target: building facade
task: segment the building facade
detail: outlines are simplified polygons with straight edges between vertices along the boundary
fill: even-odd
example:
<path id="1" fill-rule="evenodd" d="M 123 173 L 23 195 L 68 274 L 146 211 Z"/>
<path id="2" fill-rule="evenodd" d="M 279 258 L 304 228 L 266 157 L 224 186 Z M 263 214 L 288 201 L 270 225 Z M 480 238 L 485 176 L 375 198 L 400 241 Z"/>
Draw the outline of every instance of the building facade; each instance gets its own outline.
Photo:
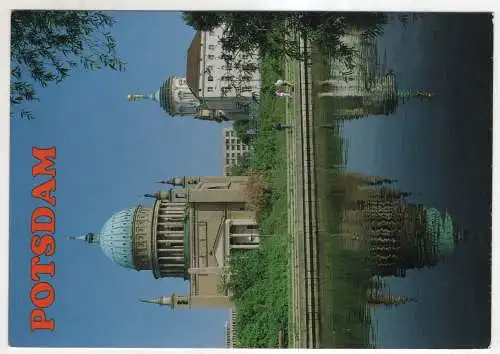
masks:
<path id="1" fill-rule="evenodd" d="M 236 313 L 234 309 L 229 309 L 228 319 L 225 323 L 225 333 L 224 331 L 225 339 L 225 347 L 228 348 L 236 348 L 239 346 L 238 343 L 237 336 L 235 331 Z"/>
<path id="2" fill-rule="evenodd" d="M 247 195 L 245 189 L 248 177 L 242 176 L 216 176 L 212 177 L 192 176 L 161 181 L 177 187 L 144 196 L 155 199 L 153 205 L 141 205 L 118 212 L 108 219 L 99 233 L 88 233 L 83 236 L 72 238 L 83 240 L 90 244 L 99 245 L 103 252 L 115 263 L 123 267 L 140 271 L 151 271 L 154 278 L 182 278 L 190 282 L 188 294 L 164 296 L 147 302 L 178 308 L 205 307 L 210 308 L 231 308 L 232 304 L 230 294 L 222 292 L 220 284 L 228 265 L 228 259 L 232 252 L 242 252 L 258 248 L 260 241 L 255 212 L 247 208 Z"/>
<path id="3" fill-rule="evenodd" d="M 223 160 L 224 158 L 223 175 L 227 176 L 231 175 L 231 168 L 239 162 L 242 155 L 249 152 L 249 146 L 245 144 L 241 141 L 232 127 L 228 127 L 223 129 Z"/>
<path id="4" fill-rule="evenodd" d="M 199 100 L 191 91 L 188 85 L 185 77 L 170 76 L 155 93 L 149 94 L 129 94 L 127 97 L 129 101 L 150 100 L 159 103 L 163 110 L 172 117 L 179 116 L 186 116 L 193 117 L 197 119 L 217 121 L 218 122 L 227 121 L 228 119 L 221 110 L 215 109 L 210 109 L 202 108 Z"/>
<path id="5" fill-rule="evenodd" d="M 252 54 L 238 55 L 228 64 L 225 59 L 220 40 L 224 29 L 221 27 L 209 32 L 198 31 L 195 35 L 187 52 L 187 69 L 186 73 L 187 83 L 192 93 L 198 97 L 203 107 L 210 110 L 215 109 L 223 111 L 230 120 L 248 120 L 248 105 L 251 101 L 254 93 L 260 92 L 260 73 L 258 69 L 259 58 L 257 53 Z"/>

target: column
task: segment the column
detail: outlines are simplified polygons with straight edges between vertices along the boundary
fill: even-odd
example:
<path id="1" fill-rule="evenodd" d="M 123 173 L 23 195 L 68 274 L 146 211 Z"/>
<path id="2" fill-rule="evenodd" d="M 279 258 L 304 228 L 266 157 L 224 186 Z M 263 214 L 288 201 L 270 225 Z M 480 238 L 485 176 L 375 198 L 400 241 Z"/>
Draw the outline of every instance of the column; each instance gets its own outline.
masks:
<path id="1" fill-rule="evenodd" d="M 238 226 L 242 225 L 246 226 L 251 225 L 257 225 L 257 224 L 256 220 L 252 219 L 231 219 L 230 221 L 232 225 Z"/>
<path id="2" fill-rule="evenodd" d="M 206 267 L 204 268 L 189 268 L 188 271 L 189 274 L 220 274 L 226 269 L 222 267 Z"/>
<path id="3" fill-rule="evenodd" d="M 242 245 L 231 245 L 230 248 L 233 249 L 257 249 L 259 248 L 259 244 L 244 244 Z"/>

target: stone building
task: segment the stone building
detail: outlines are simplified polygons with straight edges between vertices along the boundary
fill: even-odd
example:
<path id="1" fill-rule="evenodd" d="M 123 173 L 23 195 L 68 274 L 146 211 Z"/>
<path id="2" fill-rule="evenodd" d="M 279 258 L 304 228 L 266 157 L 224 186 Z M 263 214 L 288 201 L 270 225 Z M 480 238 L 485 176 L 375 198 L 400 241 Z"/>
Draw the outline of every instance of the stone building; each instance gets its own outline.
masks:
<path id="1" fill-rule="evenodd" d="M 225 328 L 224 326 L 225 332 L 224 331 L 225 338 L 225 344 L 226 348 L 234 348 L 238 347 L 238 341 L 235 329 L 236 313 L 234 309 L 229 309 L 228 319 L 225 323 Z"/>
<path id="2" fill-rule="evenodd" d="M 187 83 L 194 95 L 199 98 L 203 108 L 210 110 L 217 109 L 223 111 L 230 120 L 247 120 L 249 111 L 248 105 L 252 100 L 252 93 L 260 93 L 260 73 L 258 69 L 259 58 L 257 54 L 251 55 L 238 55 L 228 64 L 225 59 L 220 40 L 224 28 L 220 27 L 210 32 L 197 31 L 187 52 L 187 68 L 186 73 Z"/>
<path id="3" fill-rule="evenodd" d="M 232 252 L 242 252 L 258 248 L 260 241 L 255 212 L 248 209 L 245 188 L 248 177 L 242 176 L 216 176 L 212 177 L 192 176 L 161 181 L 177 187 L 144 196 L 155 199 L 153 205 L 140 205 L 117 212 L 107 220 L 99 233 L 90 233 L 72 239 L 80 239 L 92 244 L 100 245 L 103 252 L 115 263 L 123 267 L 143 271 L 151 271 L 154 278 L 182 278 L 189 281 L 189 293 L 180 295 L 165 296 L 149 302 L 174 308 L 204 307 L 213 308 L 230 308 L 232 304 L 228 293 L 221 293 L 219 285 L 223 275 L 228 266 L 228 258 Z"/>
<path id="4" fill-rule="evenodd" d="M 202 108 L 199 100 L 191 91 L 188 85 L 185 77 L 170 76 L 155 93 L 149 94 L 131 94 L 127 96 L 129 101 L 134 101 L 147 99 L 159 103 L 161 107 L 166 113 L 172 117 L 179 116 L 186 116 L 193 117 L 197 119 L 210 120 L 218 122 L 227 121 L 228 119 L 221 110 Z"/>
<path id="5" fill-rule="evenodd" d="M 223 129 L 223 159 L 224 163 L 223 170 L 223 175 L 226 176 L 231 175 L 231 168 L 238 163 L 241 156 L 249 151 L 249 146 L 243 143 L 236 133 L 232 127 L 228 127 Z"/>
<path id="6" fill-rule="evenodd" d="M 260 73 L 258 69 L 259 55 L 244 55 L 238 56 L 233 60 L 231 65 L 226 63 L 219 39 L 223 31 L 221 27 L 209 32 L 196 32 L 187 52 L 187 66 L 186 77 L 170 76 L 154 94 L 128 94 L 128 101 L 134 101 L 148 99 L 159 103 L 166 113 L 173 117 L 178 116 L 187 116 L 199 119 L 220 122 L 232 120 L 249 120 L 249 109 L 248 105 L 252 100 L 252 93 L 260 91 Z"/>

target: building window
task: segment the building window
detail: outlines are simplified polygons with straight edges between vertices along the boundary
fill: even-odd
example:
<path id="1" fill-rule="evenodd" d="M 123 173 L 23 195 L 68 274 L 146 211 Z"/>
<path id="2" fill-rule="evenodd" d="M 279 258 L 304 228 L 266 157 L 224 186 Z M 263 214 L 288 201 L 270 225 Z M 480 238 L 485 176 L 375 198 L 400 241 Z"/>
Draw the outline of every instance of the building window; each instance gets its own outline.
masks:
<path id="1" fill-rule="evenodd" d="M 243 77 L 242 75 L 242 80 L 245 81 L 249 81 L 253 78 L 252 77 L 248 75 L 244 75 Z"/>
<path id="2" fill-rule="evenodd" d="M 215 45 L 211 44 L 209 45 L 208 46 L 209 50 L 214 50 L 215 49 Z"/>
<path id="3" fill-rule="evenodd" d="M 232 70 L 232 64 L 227 64 L 221 68 L 224 68 L 222 69 L 228 70 L 226 71 Z"/>
<path id="4" fill-rule="evenodd" d="M 213 81 L 214 77 L 210 75 L 208 77 L 208 81 Z"/>
<path id="5" fill-rule="evenodd" d="M 178 301 L 177 299 L 177 304 L 180 305 L 188 305 L 188 301 L 183 299 L 179 299 Z"/>
<path id="6" fill-rule="evenodd" d="M 207 91 L 209 92 L 213 92 L 213 87 L 209 86 L 208 88 L 207 86 Z"/>
<path id="7" fill-rule="evenodd" d="M 242 88 L 242 92 L 248 92 L 252 91 L 252 87 L 250 86 L 245 86 L 243 87 Z"/>
<path id="8" fill-rule="evenodd" d="M 221 79 L 223 81 L 231 81 L 233 77 L 234 76 L 228 75 L 224 76 L 222 76 Z"/>
<path id="9" fill-rule="evenodd" d="M 249 64 L 244 64 L 242 65 L 242 69 L 245 71 L 253 71 L 257 70 L 257 66 L 253 63 L 247 63 Z"/>
<path id="10" fill-rule="evenodd" d="M 230 164 L 230 160 L 228 157 L 226 160 L 226 165 L 229 165 Z"/>
<path id="11" fill-rule="evenodd" d="M 213 68 L 213 66 L 212 65 L 208 65 L 206 68 L 206 72 L 208 73 L 212 72 Z"/>
<path id="12" fill-rule="evenodd" d="M 207 56 L 209 60 L 213 60 L 214 59 L 214 55 L 210 54 Z"/>
<path id="13" fill-rule="evenodd" d="M 186 193 L 176 193 L 175 196 L 177 198 L 186 198 Z"/>

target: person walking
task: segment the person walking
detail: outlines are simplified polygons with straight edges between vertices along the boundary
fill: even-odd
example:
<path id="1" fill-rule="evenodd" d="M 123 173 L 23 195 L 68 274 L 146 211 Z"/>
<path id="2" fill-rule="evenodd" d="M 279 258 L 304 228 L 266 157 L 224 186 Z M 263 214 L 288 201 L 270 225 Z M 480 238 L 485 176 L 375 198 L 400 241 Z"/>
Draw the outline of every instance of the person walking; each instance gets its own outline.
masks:
<path id="1" fill-rule="evenodd" d="M 282 130 L 293 127 L 290 125 L 284 124 L 280 124 L 282 123 L 278 122 L 274 124 L 274 128 L 277 130 Z"/>
<path id="2" fill-rule="evenodd" d="M 278 89 L 278 90 L 275 91 L 275 95 L 278 97 L 291 97 L 291 94 Z"/>
<path id="3" fill-rule="evenodd" d="M 274 86 L 279 89 L 282 88 L 286 88 L 293 89 L 294 87 L 293 83 L 290 82 L 282 79 L 278 79 L 275 83 Z"/>

